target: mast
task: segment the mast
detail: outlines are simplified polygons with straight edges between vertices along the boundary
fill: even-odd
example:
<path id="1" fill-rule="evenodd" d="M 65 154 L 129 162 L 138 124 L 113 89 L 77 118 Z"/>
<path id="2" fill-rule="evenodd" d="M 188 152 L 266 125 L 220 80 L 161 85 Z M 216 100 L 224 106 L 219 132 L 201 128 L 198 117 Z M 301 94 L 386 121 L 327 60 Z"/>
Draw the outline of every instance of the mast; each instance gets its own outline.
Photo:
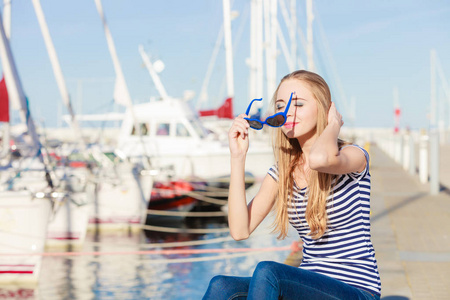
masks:
<path id="1" fill-rule="evenodd" d="M 431 115 L 432 127 L 437 127 L 441 135 L 441 141 L 445 143 L 445 136 L 444 132 L 445 128 L 445 118 L 444 113 L 446 109 L 446 100 L 450 106 L 450 87 L 441 64 L 436 50 L 432 48 L 431 53 Z M 446 121 L 448 121 L 450 127 L 450 118 Z M 439 87 L 439 98 L 438 95 L 438 85 Z"/>
<path id="2" fill-rule="evenodd" d="M 263 81 L 264 77 L 263 70 L 263 31 L 263 5 L 262 0 L 251 0 L 251 10 L 250 8 L 251 15 L 250 20 L 251 24 L 250 31 L 250 59 L 247 61 L 250 69 L 249 92 L 250 99 L 258 98 L 262 97 L 264 88 L 263 87 Z M 257 104 L 254 109 L 262 107 L 262 103 L 258 102 L 258 106 Z"/>
<path id="3" fill-rule="evenodd" d="M 2 147 L 2 151 L 0 154 L 0 158 L 6 157 L 9 152 L 10 135 L 10 131 L 9 102 L 7 90 L 5 84 L 5 90 L 3 94 L 7 100 L 1 108 L 7 110 L 1 115 L 3 116 L 1 121 L 3 124 Z M 4 25 L 5 35 L 8 40 L 10 39 L 11 11 L 11 4 L 10 0 L 4 0 L 3 10 L 4 16 Z"/>
<path id="4" fill-rule="evenodd" d="M 249 74 L 249 98 L 252 99 L 257 98 L 256 89 L 256 45 L 255 41 L 256 37 L 256 0 L 251 0 L 250 5 L 250 57 L 247 61 L 248 66 L 250 71 Z"/>
<path id="5" fill-rule="evenodd" d="M 82 137 L 81 131 L 77 121 L 75 115 L 67 88 L 56 51 L 52 41 L 42 8 L 39 0 L 32 0 L 33 5 L 36 13 L 41 30 L 46 46 L 49 57 L 52 65 L 53 70 L 57 83 L 63 102 L 67 109 L 71 118 L 70 124 L 82 149 L 85 150 L 86 146 Z"/>
<path id="6" fill-rule="evenodd" d="M 95 0 L 96 6 L 99 14 L 102 21 L 108 46 L 110 52 L 114 67 L 116 75 L 116 79 L 114 91 L 114 100 L 119 104 L 126 106 L 131 113 L 136 132 L 141 136 L 141 130 L 134 112 L 134 110 L 132 102 L 126 82 L 122 70 L 118 57 L 112 36 L 106 21 L 102 7 L 101 0 Z"/>
<path id="7" fill-rule="evenodd" d="M 296 5 L 296 0 L 290 0 L 290 16 L 291 16 L 290 20 L 289 33 L 291 44 L 291 58 L 293 66 L 292 66 L 295 71 L 297 68 L 297 40 L 296 36 L 297 28 Z"/>
<path id="8" fill-rule="evenodd" d="M 431 130 L 435 128 L 437 124 L 437 116 L 436 85 L 436 50 L 432 49 L 430 53 L 430 82 L 431 86 L 430 93 L 430 124 Z"/>
<path id="9" fill-rule="evenodd" d="M 146 168 L 151 168 L 151 163 L 150 158 L 147 152 L 147 147 L 143 140 L 142 132 L 141 127 L 135 113 L 134 108 L 120 63 L 118 57 L 115 47 L 113 39 L 105 18 L 102 7 L 101 0 L 95 0 L 96 6 L 99 14 L 102 21 L 105 34 L 108 46 L 110 52 L 114 67 L 116 75 L 116 79 L 114 93 L 114 100 L 119 104 L 126 106 L 131 116 L 135 131 L 139 139 L 145 158 L 143 162 Z M 119 139 L 120 142 L 120 136 Z"/>
<path id="10" fill-rule="evenodd" d="M 3 3 L 3 19 L 5 34 L 8 39 L 10 39 L 11 25 L 11 1 L 13 0 L 4 0 Z"/>
<path id="11" fill-rule="evenodd" d="M 224 34 L 224 39 L 226 59 L 226 67 L 227 89 L 227 98 L 234 98 L 234 83 L 233 60 L 233 51 L 232 44 L 231 29 L 230 6 L 230 0 L 223 0 L 223 12 Z"/>
<path id="12" fill-rule="evenodd" d="M 307 67 L 309 71 L 315 71 L 315 68 L 313 56 L 313 31 L 312 26 L 314 18 L 313 9 L 313 0 L 306 0 L 307 23 Z"/>
<path id="13" fill-rule="evenodd" d="M 277 0 L 264 0 L 264 21 L 265 35 L 266 69 L 267 95 L 265 98 L 264 105 L 268 106 L 270 99 L 276 88 L 277 49 Z"/>
<path id="14" fill-rule="evenodd" d="M 263 36 L 263 7 L 262 0 L 257 0 L 256 3 L 256 41 L 255 39 L 256 45 L 256 93 L 257 97 L 262 97 L 264 92 L 263 85 L 264 76 L 263 69 L 263 57 L 264 51 Z M 263 103 L 258 102 L 259 105 L 257 107 L 262 108 Z"/>
<path id="15" fill-rule="evenodd" d="M 21 119 L 27 126 L 29 135 L 32 141 L 32 155 L 36 155 L 39 154 L 40 144 L 38 136 L 24 92 L 22 85 L 19 78 L 9 42 L 6 35 L 1 14 L 0 15 L 0 56 L 2 63 L 6 85 L 8 92 L 10 101 L 13 107 L 18 108 Z M 42 162 L 42 157 L 40 154 L 39 157 Z"/>
<path id="16" fill-rule="evenodd" d="M 165 100 L 169 99 L 169 97 L 161 81 L 148 56 L 145 52 L 142 45 L 139 45 L 139 51 L 146 67 L 155 85 L 155 86 L 159 93 L 162 99 Z"/>

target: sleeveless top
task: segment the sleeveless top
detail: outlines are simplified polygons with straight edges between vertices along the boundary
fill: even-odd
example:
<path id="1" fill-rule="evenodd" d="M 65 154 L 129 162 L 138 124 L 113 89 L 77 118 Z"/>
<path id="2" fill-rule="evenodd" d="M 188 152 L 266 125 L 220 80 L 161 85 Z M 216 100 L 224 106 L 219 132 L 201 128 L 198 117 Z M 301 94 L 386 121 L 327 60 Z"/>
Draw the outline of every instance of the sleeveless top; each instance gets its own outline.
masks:
<path id="1" fill-rule="evenodd" d="M 303 256 L 300 268 L 316 272 L 336 279 L 358 288 L 380 295 L 381 291 L 381 284 L 370 233 L 370 194 L 371 186 L 369 168 L 369 154 L 362 148 L 355 145 L 346 146 L 355 146 L 363 151 L 366 158 L 366 168 L 360 173 L 353 173 L 338 175 L 332 182 L 333 189 L 327 199 L 328 228 L 320 239 L 313 239 L 307 234 L 311 232 L 304 216 L 308 199 L 307 188 L 299 189 L 294 180 L 292 208 L 288 208 L 289 222 L 298 232 L 303 242 Z M 268 173 L 278 182 L 278 168 L 276 164 L 269 169 Z"/>

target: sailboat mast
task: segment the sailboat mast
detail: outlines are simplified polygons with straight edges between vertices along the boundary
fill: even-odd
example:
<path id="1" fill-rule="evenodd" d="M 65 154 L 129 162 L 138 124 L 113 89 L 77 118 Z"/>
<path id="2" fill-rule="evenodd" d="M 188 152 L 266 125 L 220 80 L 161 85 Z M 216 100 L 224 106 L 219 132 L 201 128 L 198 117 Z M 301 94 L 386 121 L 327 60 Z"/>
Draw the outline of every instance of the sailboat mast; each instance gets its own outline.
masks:
<path id="1" fill-rule="evenodd" d="M 155 86 L 163 100 L 167 100 L 169 98 L 167 93 L 159 77 L 150 60 L 148 56 L 145 52 L 142 45 L 139 45 L 139 51 L 146 67 L 155 85 Z"/>
<path id="2" fill-rule="evenodd" d="M 230 5 L 230 0 L 223 0 L 223 11 L 224 33 L 224 39 L 226 59 L 226 67 L 227 89 L 227 94 L 228 94 L 226 98 L 234 98 L 234 83 L 233 60 L 233 50 L 232 45 L 231 28 Z"/>
<path id="3" fill-rule="evenodd" d="M 257 97 L 261 97 L 264 93 L 263 83 L 264 79 L 264 73 L 263 66 L 264 62 L 263 57 L 264 53 L 263 32 L 263 5 L 262 0 L 257 0 L 256 3 L 256 40 L 255 38 L 256 46 L 256 91 Z M 260 108 L 263 106 L 263 103 L 258 103 L 257 107 Z"/>
<path id="4" fill-rule="evenodd" d="M 297 40 L 296 36 L 297 28 L 297 15 L 296 4 L 296 0 L 290 0 L 290 10 L 289 8 L 290 14 L 289 34 L 291 45 L 291 56 L 292 66 L 294 70 L 296 70 L 298 61 L 297 56 Z"/>
<path id="5" fill-rule="evenodd" d="M 315 71 L 315 68 L 313 56 L 313 29 L 312 27 L 314 18 L 313 9 L 313 4 L 312 0 L 306 0 L 307 25 L 307 66 L 309 71 Z"/>
<path id="6" fill-rule="evenodd" d="M 10 39 L 11 25 L 11 1 L 13 0 L 4 0 L 3 3 L 3 23 L 5 34 L 8 39 Z"/>
<path id="7" fill-rule="evenodd" d="M 9 102 L 8 104 L 9 99 L 3 99 L 6 100 L 7 111 L 1 115 L 5 115 L 8 117 L 3 120 L 3 125 L 2 146 L 2 150 L 0 154 L 0 158 L 7 156 L 9 152 L 10 136 L 9 110 Z M 9 40 L 10 36 L 11 18 L 11 0 L 4 0 L 3 10 L 4 16 L 4 25 L 3 23 L 6 38 Z M 5 94 L 7 97 L 7 90 Z"/>
<path id="8" fill-rule="evenodd" d="M 82 149 L 86 149 L 86 146 L 82 137 L 80 128 L 76 119 L 75 114 L 72 107 L 69 94 L 60 65 L 55 48 L 52 41 L 49 31 L 42 8 L 39 0 L 32 0 L 33 5 L 36 13 L 41 30 L 46 46 L 58 87 L 63 101 L 71 117 L 71 121 L 70 124 L 73 129 L 76 136 L 76 140 L 81 144 Z"/>
<path id="9" fill-rule="evenodd" d="M 9 41 L 6 36 L 2 18 L 0 13 L 0 56 L 2 63 L 5 79 L 10 101 L 13 103 L 13 107 L 17 107 L 19 111 L 19 114 L 23 122 L 27 125 L 28 133 L 32 140 L 32 149 L 33 155 L 37 154 L 40 147 L 40 143 L 39 139 L 31 114 L 18 74 L 10 46 Z M 43 156 L 39 156 L 41 160 Z"/>
<path id="10" fill-rule="evenodd" d="M 132 117 L 136 132 L 141 136 L 141 131 L 134 110 L 131 98 L 122 70 L 118 57 L 112 36 L 106 21 L 102 7 L 101 0 L 95 0 L 96 6 L 99 14 L 102 21 L 105 34 L 108 46 L 111 56 L 116 75 L 116 79 L 114 93 L 114 100 L 119 104 L 126 106 L 130 112 Z"/>
<path id="11" fill-rule="evenodd" d="M 437 96 L 436 90 L 437 92 L 436 83 L 436 58 L 437 54 L 435 49 L 430 50 L 430 82 L 431 86 L 430 93 L 430 127 L 434 130 L 437 124 Z"/>
<path id="12" fill-rule="evenodd" d="M 264 0 L 264 22 L 265 34 L 266 56 L 266 75 L 267 95 L 264 101 L 264 105 L 268 107 L 270 99 L 276 88 L 277 51 L 277 0 Z"/>

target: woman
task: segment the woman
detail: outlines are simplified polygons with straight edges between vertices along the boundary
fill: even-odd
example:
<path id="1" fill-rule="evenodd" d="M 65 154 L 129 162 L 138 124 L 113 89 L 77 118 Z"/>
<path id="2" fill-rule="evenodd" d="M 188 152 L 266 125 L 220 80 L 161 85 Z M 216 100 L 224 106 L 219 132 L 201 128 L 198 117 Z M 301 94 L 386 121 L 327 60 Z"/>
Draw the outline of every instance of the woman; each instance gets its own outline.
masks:
<path id="1" fill-rule="evenodd" d="M 277 164 L 271 168 L 262 183 L 259 191 L 250 204 L 246 204 L 244 179 L 246 154 L 249 146 L 248 132 L 250 125 L 246 114 L 239 115 L 234 121 L 229 133 L 229 140 L 231 156 L 231 173 L 228 205 L 230 233 L 235 240 L 246 240 L 271 210 L 275 211 L 274 231 L 278 233 L 281 239 L 286 237 L 289 223 L 298 231 L 303 243 L 303 260 L 298 268 L 274 262 L 262 262 L 257 265 L 252 277 L 217 276 L 212 279 L 203 299 L 380 299 L 381 286 L 374 251 L 370 238 L 370 181 L 368 152 L 358 146 L 344 143 L 338 137 L 343 121 L 334 104 L 327 84 L 319 75 L 306 71 L 295 71 L 282 79 L 274 95 L 273 103 L 278 116 L 285 112 L 285 124 L 276 131 L 274 151 Z"/>

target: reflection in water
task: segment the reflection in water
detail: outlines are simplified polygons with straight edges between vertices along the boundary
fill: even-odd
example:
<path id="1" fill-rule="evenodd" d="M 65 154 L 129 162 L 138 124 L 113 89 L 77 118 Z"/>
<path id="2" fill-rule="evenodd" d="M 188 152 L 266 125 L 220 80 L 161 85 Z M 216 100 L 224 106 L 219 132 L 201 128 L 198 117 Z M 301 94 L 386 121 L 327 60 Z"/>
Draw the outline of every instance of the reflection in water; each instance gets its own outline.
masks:
<path id="1" fill-rule="evenodd" d="M 179 254 L 175 255 L 159 254 L 136 254 L 132 252 L 154 249 L 149 244 L 224 238 L 225 242 L 191 246 L 175 247 L 163 249 L 174 249 L 259 248 L 289 245 L 296 238 L 296 234 L 291 234 L 291 240 L 277 241 L 274 235 L 269 235 L 270 229 L 263 224 L 249 240 L 236 242 L 230 239 L 227 233 L 204 234 L 170 233 L 163 233 L 151 231 L 133 232 L 91 232 L 87 234 L 85 243 L 80 252 L 124 252 L 120 255 L 90 255 L 61 257 L 57 256 L 48 256 L 43 258 L 40 279 L 37 288 L 0 288 L 0 299 L 105 299 L 200 299 L 205 291 L 211 277 L 218 274 L 224 274 L 242 276 L 250 276 L 257 263 L 262 260 L 272 260 L 283 262 L 290 251 L 254 253 L 250 255 L 245 253 L 231 254 Z M 220 228 L 228 226 L 223 218 L 198 219 L 170 223 L 170 227 L 185 228 Z M 206 261 L 187 261 L 189 260 L 218 255 L 225 258 Z M 170 263 L 170 259 L 186 259 L 186 262 Z M 71 251 L 71 249 L 57 250 L 59 251 Z M 269 225 L 270 220 L 264 222 Z"/>

